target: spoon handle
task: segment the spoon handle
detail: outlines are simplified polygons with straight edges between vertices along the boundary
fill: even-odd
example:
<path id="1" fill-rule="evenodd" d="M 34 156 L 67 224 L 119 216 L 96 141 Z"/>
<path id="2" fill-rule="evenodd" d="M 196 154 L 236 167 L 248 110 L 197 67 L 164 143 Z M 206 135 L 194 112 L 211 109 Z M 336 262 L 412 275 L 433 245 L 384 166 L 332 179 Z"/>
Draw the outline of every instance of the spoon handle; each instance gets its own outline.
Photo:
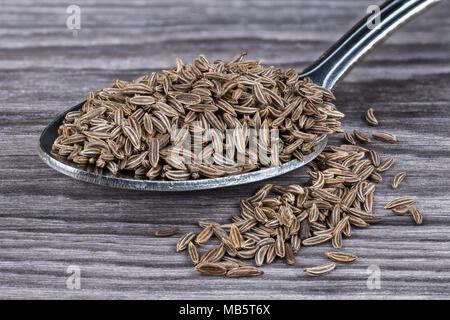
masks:
<path id="1" fill-rule="evenodd" d="M 379 7 L 379 12 L 374 12 L 369 14 L 361 20 L 329 49 L 323 55 L 304 71 L 300 77 L 309 77 L 315 82 L 329 89 L 333 89 L 336 85 L 351 69 L 357 62 L 378 45 L 389 37 L 394 31 L 414 17 L 424 12 L 442 0 L 388 0 Z"/>

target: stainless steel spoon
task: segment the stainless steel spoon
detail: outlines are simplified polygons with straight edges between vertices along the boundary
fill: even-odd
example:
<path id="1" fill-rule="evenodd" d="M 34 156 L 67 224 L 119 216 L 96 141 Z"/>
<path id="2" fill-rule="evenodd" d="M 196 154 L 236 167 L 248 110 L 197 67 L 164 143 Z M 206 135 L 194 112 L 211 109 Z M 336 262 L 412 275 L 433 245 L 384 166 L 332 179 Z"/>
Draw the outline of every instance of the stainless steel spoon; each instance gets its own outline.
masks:
<path id="1" fill-rule="evenodd" d="M 379 16 L 380 20 L 375 28 L 369 28 L 368 22 L 376 21 L 376 17 L 368 15 L 359 22 L 316 61 L 302 73 L 300 77 L 309 77 L 316 83 L 332 90 L 336 85 L 354 65 L 398 28 L 413 18 L 440 2 L 442 0 L 390 0 L 380 6 Z M 84 103 L 84 101 L 60 115 L 43 131 L 39 140 L 38 151 L 43 161 L 51 167 L 60 172 L 76 179 L 92 183 L 119 188 L 139 190 L 166 191 L 180 191 L 209 189 L 249 183 L 266 179 L 280 175 L 301 167 L 315 158 L 323 150 L 327 143 L 327 139 L 322 140 L 317 146 L 317 151 L 306 156 L 304 161 L 294 160 L 288 162 L 279 167 L 273 167 L 238 175 L 211 179 L 205 179 L 182 181 L 164 181 L 142 180 L 125 176 L 113 176 L 86 171 L 83 167 L 77 168 L 61 159 L 57 159 L 50 154 L 53 142 L 58 136 L 58 128 L 62 123 L 65 116 L 69 111 L 80 109 Z"/>

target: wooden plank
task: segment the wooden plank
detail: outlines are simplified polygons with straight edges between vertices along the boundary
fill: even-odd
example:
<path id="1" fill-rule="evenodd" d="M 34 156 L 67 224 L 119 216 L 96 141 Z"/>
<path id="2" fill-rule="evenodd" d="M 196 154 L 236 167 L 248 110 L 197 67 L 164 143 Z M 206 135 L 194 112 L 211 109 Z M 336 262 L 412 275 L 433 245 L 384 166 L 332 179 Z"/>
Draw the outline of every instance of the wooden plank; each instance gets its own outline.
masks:
<path id="1" fill-rule="evenodd" d="M 183 299 L 258 298 L 294 299 L 427 298 L 449 299 L 450 295 L 450 226 L 448 218 L 450 179 L 449 103 L 450 99 L 450 22 L 447 17 L 450 6 L 448 1 L 402 29 L 358 66 L 336 90 L 338 108 L 347 115 L 342 124 L 346 130 L 360 129 L 366 133 L 374 131 L 364 123 L 362 114 L 370 105 L 374 108 L 382 129 L 396 134 L 401 141 L 394 146 L 375 141 L 372 145 L 384 158 L 393 154 L 397 162 L 384 176 L 384 182 L 377 187 L 374 212 L 384 219 L 382 223 L 365 230 L 356 230 L 350 239 L 344 241 L 344 249 L 360 255 L 359 261 L 351 266 L 340 266 L 332 273 L 322 278 L 312 278 L 303 273 L 302 268 L 327 261 L 323 253 L 329 246 L 302 248 L 293 267 L 280 262 L 264 267 L 264 277 L 249 279 L 204 278 L 193 271 L 186 254 L 175 254 L 176 238 L 155 238 L 152 233 L 161 228 L 176 226 L 183 232 L 199 230 L 196 223 L 200 218 L 228 222 L 231 215 L 237 213 L 239 198 L 248 196 L 264 183 L 202 192 L 152 193 L 112 189 L 78 182 L 48 168 L 37 156 L 36 147 L 40 132 L 57 114 L 84 99 L 88 91 L 107 86 L 116 78 L 129 80 L 151 71 L 172 66 L 177 55 L 188 62 L 202 52 L 212 58 L 232 56 L 242 50 L 248 51 L 250 57 L 285 68 L 294 67 L 300 70 L 317 57 L 364 14 L 369 2 L 352 0 L 210 1 L 206 0 L 182 1 L 78 1 L 82 11 L 82 28 L 76 38 L 65 28 L 66 8 L 54 0 L 43 0 L 38 4 L 25 0 L 5 1 L 0 14 L 0 108 L 0 298 L 100 298 Z M 413 195 L 425 216 L 424 225 L 416 227 L 410 217 L 396 217 L 381 208 L 387 201 L 399 195 Z M 81 290 L 68 290 L 66 268 L 74 264 L 81 268 Z M 304 168 L 269 181 L 275 184 L 305 183 L 307 177 Z M 375 265 L 381 269 L 381 288 L 373 291 L 367 287 L 367 267 Z M 398 190 L 391 190 L 389 183 L 394 174 L 404 169 L 409 174 Z M 342 143 L 342 137 L 333 137 L 329 143 Z"/>

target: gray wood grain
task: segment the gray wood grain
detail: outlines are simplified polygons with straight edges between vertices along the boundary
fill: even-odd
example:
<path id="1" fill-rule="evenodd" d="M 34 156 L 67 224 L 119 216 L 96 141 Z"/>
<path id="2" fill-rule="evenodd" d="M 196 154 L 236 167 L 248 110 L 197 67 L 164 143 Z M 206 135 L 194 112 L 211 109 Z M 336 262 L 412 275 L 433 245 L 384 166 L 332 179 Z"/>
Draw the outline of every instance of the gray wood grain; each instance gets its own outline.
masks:
<path id="1" fill-rule="evenodd" d="M 370 105 L 374 108 L 382 129 L 396 134 L 401 141 L 395 145 L 374 142 L 371 146 L 385 157 L 393 155 L 397 161 L 376 190 L 375 213 L 384 219 L 382 223 L 363 230 L 355 230 L 351 238 L 344 241 L 344 249 L 361 256 L 356 265 L 340 265 L 333 273 L 321 278 L 311 278 L 303 273 L 302 268 L 326 262 L 323 252 L 328 246 L 302 248 L 293 267 L 278 262 L 264 268 L 265 276 L 255 279 L 204 278 L 190 267 L 187 254 L 175 254 L 176 238 L 155 238 L 152 233 L 161 228 L 177 225 L 183 232 L 199 230 L 195 221 L 206 218 L 228 223 L 231 215 L 237 213 L 239 198 L 248 196 L 263 183 L 219 190 L 167 194 L 119 190 L 78 182 L 48 168 L 37 156 L 36 147 L 39 133 L 59 113 L 85 99 L 87 92 L 110 85 L 115 78 L 130 80 L 147 72 L 172 66 L 177 55 L 187 62 L 203 52 L 212 59 L 230 57 L 242 50 L 248 51 L 249 56 L 283 68 L 294 67 L 301 70 L 317 57 L 363 16 L 370 1 L 239 0 L 225 1 L 193 0 L 76 1 L 81 8 L 82 28 L 76 38 L 65 26 L 67 4 L 54 0 L 5 0 L 0 12 L 0 298 L 41 298 L 208 299 L 231 298 L 274 299 L 450 298 L 450 143 L 449 137 L 450 67 L 450 4 L 445 2 L 402 29 L 358 66 L 336 90 L 337 105 L 346 115 L 343 124 L 346 130 L 360 129 L 367 133 L 374 131 L 363 122 L 362 114 Z M 415 226 L 409 216 L 397 217 L 381 208 L 387 201 L 401 195 L 414 196 L 425 217 L 423 226 Z M 81 290 L 66 289 L 66 268 L 77 264 L 81 269 Z M 368 290 L 366 270 L 371 264 L 381 268 L 381 289 Z M 305 183 L 307 176 L 302 169 L 271 180 L 275 184 Z M 407 178 L 396 192 L 389 187 L 390 178 L 402 169 L 408 172 Z M 331 143 L 342 143 L 342 137 L 333 137 Z"/>

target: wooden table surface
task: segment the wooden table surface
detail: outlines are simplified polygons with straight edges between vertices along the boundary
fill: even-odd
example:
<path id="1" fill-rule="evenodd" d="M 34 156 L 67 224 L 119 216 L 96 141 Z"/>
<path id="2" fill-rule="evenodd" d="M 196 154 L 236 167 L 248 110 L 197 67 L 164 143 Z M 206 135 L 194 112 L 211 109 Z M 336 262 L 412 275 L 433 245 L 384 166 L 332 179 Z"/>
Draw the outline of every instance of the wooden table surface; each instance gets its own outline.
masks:
<path id="1" fill-rule="evenodd" d="M 66 28 L 67 4 L 54 0 L 2 0 L 0 16 L 0 298 L 141 299 L 343 299 L 450 298 L 450 104 L 450 4 L 445 2 L 400 30 L 359 65 L 336 90 L 338 108 L 347 115 L 342 124 L 346 130 L 360 129 L 367 133 L 373 131 L 361 117 L 370 105 L 374 108 L 382 129 L 396 134 L 401 141 L 394 145 L 375 142 L 370 145 L 385 158 L 392 155 L 397 161 L 377 188 L 374 211 L 384 222 L 366 229 L 355 230 L 351 238 L 344 241 L 344 250 L 358 254 L 361 258 L 354 265 L 341 265 L 329 275 L 318 278 L 309 277 L 301 269 L 328 261 L 322 253 L 329 245 L 301 249 L 294 267 L 279 262 L 263 267 L 263 277 L 246 279 L 204 278 L 194 271 L 186 254 L 175 254 L 176 238 L 154 238 L 154 231 L 176 225 L 182 232 L 199 231 L 196 222 L 203 218 L 226 223 L 239 209 L 239 199 L 248 196 L 263 183 L 223 189 L 197 192 L 160 193 L 119 190 L 80 182 L 58 173 L 44 164 L 37 155 L 37 140 L 42 130 L 56 115 L 83 100 L 89 91 L 109 86 L 115 78 L 130 80 L 149 72 L 172 66 L 177 55 L 187 62 L 204 52 L 210 59 L 230 57 L 245 49 L 251 58 L 261 58 L 265 64 L 302 69 L 317 57 L 363 16 L 371 1 L 351 0 L 276 0 L 225 1 L 189 0 L 76 1 L 81 9 L 81 28 L 76 35 Z M 415 226 L 410 216 L 397 217 L 382 208 L 389 199 L 406 195 L 415 197 L 425 217 L 423 226 Z M 269 181 L 275 184 L 305 183 L 307 179 L 304 168 Z M 68 266 L 78 266 L 81 271 L 81 288 L 71 290 L 66 285 Z M 372 289 L 367 286 L 370 265 L 380 268 L 380 289 Z M 394 174 L 404 169 L 408 176 L 398 190 L 392 190 L 389 184 Z M 329 143 L 342 143 L 342 136 L 335 136 Z"/>

